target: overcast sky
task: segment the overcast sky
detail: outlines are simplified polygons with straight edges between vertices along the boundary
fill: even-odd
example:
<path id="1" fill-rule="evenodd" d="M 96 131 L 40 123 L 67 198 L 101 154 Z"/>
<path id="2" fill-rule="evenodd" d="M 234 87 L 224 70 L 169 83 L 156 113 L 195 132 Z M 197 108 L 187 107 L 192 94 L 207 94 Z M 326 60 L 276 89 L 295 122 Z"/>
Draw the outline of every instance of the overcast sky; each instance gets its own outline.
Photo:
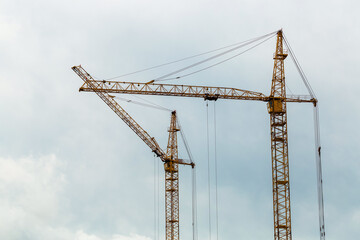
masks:
<path id="1" fill-rule="evenodd" d="M 272 32 L 282 28 L 305 72 L 319 100 L 323 166 L 326 239 L 357 239 L 360 234 L 360 167 L 359 132 L 360 110 L 358 96 L 360 88 L 359 48 L 360 30 L 359 3 L 355 1 L 272 1 L 158 0 L 48 1 L 0 0 L 0 113 L 1 117 L 0 138 L 0 238 L 12 240 L 70 240 L 156 240 L 154 236 L 154 181 L 157 176 L 153 167 L 160 169 L 160 239 L 164 239 L 163 192 L 163 168 L 145 144 L 93 93 L 78 93 L 82 81 L 70 68 L 80 64 L 91 74 L 100 79 L 112 77 L 208 51 Z M 210 134 L 212 239 L 216 239 L 215 217 L 214 152 L 214 116 L 217 124 L 219 239 L 272 239 L 273 233 L 270 141 L 269 117 L 264 103 L 221 100 L 209 103 Z M 293 238 L 300 240 L 319 240 L 312 105 L 288 104 L 288 124 Z M 233 87 L 269 93 L 272 74 L 275 37 L 257 48 L 223 64 L 172 83 Z M 197 164 L 197 184 L 199 240 L 209 239 L 208 212 L 206 128 L 206 102 L 200 99 L 191 99 L 147 96 L 143 98 L 171 109 L 176 109 Z M 118 102 L 166 149 L 170 113 L 127 103 Z M 191 170 L 186 167 L 180 167 L 181 239 L 191 239 Z M 289 57 L 285 63 L 288 86 L 294 94 L 306 94 L 306 90 Z M 145 82 L 191 63 L 186 63 L 130 76 L 120 80 Z M 182 144 L 179 151 L 185 156 Z"/>

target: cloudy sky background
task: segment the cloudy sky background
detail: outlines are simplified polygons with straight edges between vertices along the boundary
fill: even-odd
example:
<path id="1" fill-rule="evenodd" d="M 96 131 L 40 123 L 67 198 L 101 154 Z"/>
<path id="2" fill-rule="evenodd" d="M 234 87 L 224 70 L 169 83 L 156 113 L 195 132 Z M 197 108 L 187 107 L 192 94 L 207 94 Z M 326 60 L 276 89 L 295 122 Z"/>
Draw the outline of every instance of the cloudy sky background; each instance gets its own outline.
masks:
<path id="1" fill-rule="evenodd" d="M 143 142 L 94 94 L 77 92 L 83 82 L 70 68 L 81 63 L 90 74 L 99 78 L 108 78 L 196 54 L 269 33 L 282 27 L 320 102 L 320 120 L 322 142 L 326 239 L 357 239 L 360 233 L 360 193 L 359 130 L 360 110 L 357 93 L 360 89 L 358 77 L 360 26 L 357 1 L 207 1 L 203 0 L 191 1 L 113 1 L 43 1 L 0 0 L 0 107 L 1 111 L 0 144 L 0 239 L 109 240 L 154 240 L 154 163 L 158 162 Z M 273 235 L 269 117 L 264 103 L 218 100 L 216 106 L 219 187 L 219 239 L 271 239 Z M 289 104 L 288 117 L 293 239 L 319 239 L 318 226 L 312 109 L 311 104 Z M 269 93 L 273 63 L 272 56 L 275 46 L 274 38 L 257 48 L 229 62 L 179 81 L 177 83 L 235 87 Z M 208 239 L 208 221 L 206 129 L 206 104 L 203 100 L 163 97 L 143 97 L 148 100 L 177 111 L 197 164 L 199 240 Z M 170 113 L 119 102 L 165 149 Z M 181 239 L 191 239 L 191 169 L 181 167 Z M 292 92 L 296 94 L 307 93 L 291 61 L 287 58 L 286 65 L 287 81 Z M 177 65 L 124 78 L 124 81 L 147 81 L 183 66 Z M 209 102 L 210 130 L 213 125 L 214 102 Z M 163 223 L 163 196 L 160 192 L 160 222 Z M 212 216 L 214 216 L 214 195 L 212 195 Z M 163 224 L 160 228 L 160 238 L 164 237 Z M 164 178 L 160 164 L 160 182 Z M 212 150 L 212 184 L 214 174 Z M 215 141 L 211 133 L 211 145 Z"/>

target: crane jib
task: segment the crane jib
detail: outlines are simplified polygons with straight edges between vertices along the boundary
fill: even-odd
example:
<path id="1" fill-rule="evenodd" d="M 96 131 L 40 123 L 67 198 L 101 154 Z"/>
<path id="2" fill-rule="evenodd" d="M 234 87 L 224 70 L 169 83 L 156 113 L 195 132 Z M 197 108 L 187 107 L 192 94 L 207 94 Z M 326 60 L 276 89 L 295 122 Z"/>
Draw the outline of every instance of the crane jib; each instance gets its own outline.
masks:
<path id="1" fill-rule="evenodd" d="M 263 93 L 233 88 L 223 87 L 197 86 L 188 85 L 166 84 L 145 83 L 131 82 L 105 81 L 102 80 L 93 80 L 86 82 L 79 88 L 79 91 L 92 92 L 96 91 L 109 93 L 128 94 L 150 95 L 169 96 L 202 98 L 205 100 L 212 100 L 212 101 L 220 99 L 241 100 L 246 100 L 266 102 L 270 101 L 270 98 Z M 283 101 L 290 102 L 304 102 L 315 103 L 317 100 L 307 95 L 290 95 L 283 98 Z M 95 87 L 90 86 L 95 84 Z"/>

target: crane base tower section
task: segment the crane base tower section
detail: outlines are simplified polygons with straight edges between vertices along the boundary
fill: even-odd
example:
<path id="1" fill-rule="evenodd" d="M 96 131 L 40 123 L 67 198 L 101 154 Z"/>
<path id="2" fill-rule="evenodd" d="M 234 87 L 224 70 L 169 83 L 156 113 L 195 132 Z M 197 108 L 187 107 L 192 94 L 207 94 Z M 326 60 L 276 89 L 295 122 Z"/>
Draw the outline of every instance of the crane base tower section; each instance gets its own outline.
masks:
<path id="1" fill-rule="evenodd" d="M 165 210 L 166 224 L 165 222 L 166 233 L 165 240 L 179 240 L 179 188 L 178 153 L 177 137 L 177 133 L 180 129 L 177 125 L 176 115 L 176 111 L 173 111 L 171 115 L 171 121 L 169 130 L 169 134 L 168 143 L 164 166 L 165 172 Z"/>
<path id="2" fill-rule="evenodd" d="M 270 115 L 271 137 L 272 178 L 273 192 L 273 205 L 274 227 L 274 240 L 291 240 L 291 223 L 290 200 L 289 171 L 288 146 L 287 127 L 286 98 L 284 64 L 284 60 L 287 55 L 283 48 L 283 38 L 282 31 L 279 31 L 277 35 L 277 40 L 276 51 L 274 55 L 274 65 L 271 92 L 268 104 L 268 110 Z"/>

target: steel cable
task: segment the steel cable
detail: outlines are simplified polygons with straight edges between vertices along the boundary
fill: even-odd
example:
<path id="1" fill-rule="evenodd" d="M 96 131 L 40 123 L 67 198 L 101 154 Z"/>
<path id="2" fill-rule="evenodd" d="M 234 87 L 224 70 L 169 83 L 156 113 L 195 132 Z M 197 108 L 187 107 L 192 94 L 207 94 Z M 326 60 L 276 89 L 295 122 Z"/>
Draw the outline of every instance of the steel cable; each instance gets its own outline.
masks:
<path id="1" fill-rule="evenodd" d="M 276 32 L 275 32 L 263 36 L 251 41 L 245 43 L 233 48 L 226 51 L 213 56 L 185 67 L 170 73 L 154 79 L 154 82 L 161 81 L 163 81 L 177 79 L 191 75 L 205 70 L 230 60 L 248 51 L 265 42 L 274 36 L 275 36 Z M 165 78 L 167 77 L 194 67 L 206 62 L 214 59 L 219 57 L 243 47 L 260 40 L 265 38 L 268 37 L 269 35 L 270 37 L 263 41 L 238 54 L 219 62 L 204 68 L 185 75 L 172 78 Z"/>
<path id="2" fill-rule="evenodd" d="M 157 196 L 156 189 L 157 184 L 156 179 L 156 156 L 154 153 L 154 240 L 157 240 L 157 231 L 156 233 L 157 227 L 157 217 L 156 212 L 157 214 L 157 207 L 156 209 L 157 204 L 156 197 Z"/>
<path id="3" fill-rule="evenodd" d="M 215 171 L 215 188 L 216 194 L 215 192 L 216 198 L 216 234 L 217 240 L 219 239 L 219 234 L 218 217 L 218 176 L 217 159 L 217 134 L 216 123 L 216 102 L 214 102 L 214 147 Z"/>
<path id="4" fill-rule="evenodd" d="M 192 168 L 192 222 L 193 240 L 197 240 L 198 239 L 197 230 L 197 198 L 196 179 L 196 172 L 195 165 L 193 165 Z M 185 134 L 184 130 L 180 123 L 179 117 L 176 119 L 177 123 L 180 130 L 181 137 L 183 141 L 186 150 L 191 163 L 195 163 L 188 143 Z"/>
<path id="5" fill-rule="evenodd" d="M 314 92 L 305 74 L 290 45 L 285 36 L 284 37 L 285 43 L 287 47 L 291 57 L 306 87 L 311 97 L 316 100 L 314 104 L 314 124 L 315 146 L 316 167 L 317 171 L 317 185 L 318 201 L 319 221 L 320 239 L 325 240 L 325 227 L 324 214 L 323 191 L 322 169 L 321 156 L 320 130 L 319 121 L 319 114 L 318 103 Z"/>
<path id="6" fill-rule="evenodd" d="M 306 76 L 300 65 L 300 64 L 297 59 L 294 52 L 293 51 L 290 45 L 285 36 L 284 34 L 283 36 L 284 41 L 285 39 L 285 43 L 290 54 L 291 58 L 293 61 L 304 83 L 308 91 L 312 98 L 316 98 L 316 96 L 308 81 Z"/>
<path id="7" fill-rule="evenodd" d="M 202 53 L 179 59 L 180 60 L 177 60 L 161 64 L 151 67 L 142 69 L 132 72 L 109 78 L 103 80 L 111 80 L 127 76 L 142 72 L 150 70 L 161 67 L 172 64 L 187 60 L 193 58 L 201 56 L 218 51 L 231 47 L 251 41 L 261 38 L 268 35 L 276 33 L 278 31 L 271 33 L 270 33 L 260 37 L 258 37 L 244 41 L 233 44 L 223 47 L 212 50 Z"/>
<path id="8" fill-rule="evenodd" d="M 209 137 L 209 116 L 208 105 L 208 101 L 206 101 L 206 107 L 207 125 L 207 154 L 208 172 L 208 201 L 209 207 L 208 211 L 209 223 L 209 240 L 211 240 L 211 196 L 210 179 L 210 160 Z"/>
<path id="9" fill-rule="evenodd" d="M 146 107 L 152 108 L 165 111 L 172 112 L 173 110 L 167 108 L 157 104 L 153 103 L 149 101 L 146 102 L 149 102 L 150 104 L 140 102 L 124 98 L 116 96 L 113 97 L 119 100 L 134 104 L 140 105 Z M 147 100 L 145 100 L 140 98 L 141 100 L 145 101 Z"/>

